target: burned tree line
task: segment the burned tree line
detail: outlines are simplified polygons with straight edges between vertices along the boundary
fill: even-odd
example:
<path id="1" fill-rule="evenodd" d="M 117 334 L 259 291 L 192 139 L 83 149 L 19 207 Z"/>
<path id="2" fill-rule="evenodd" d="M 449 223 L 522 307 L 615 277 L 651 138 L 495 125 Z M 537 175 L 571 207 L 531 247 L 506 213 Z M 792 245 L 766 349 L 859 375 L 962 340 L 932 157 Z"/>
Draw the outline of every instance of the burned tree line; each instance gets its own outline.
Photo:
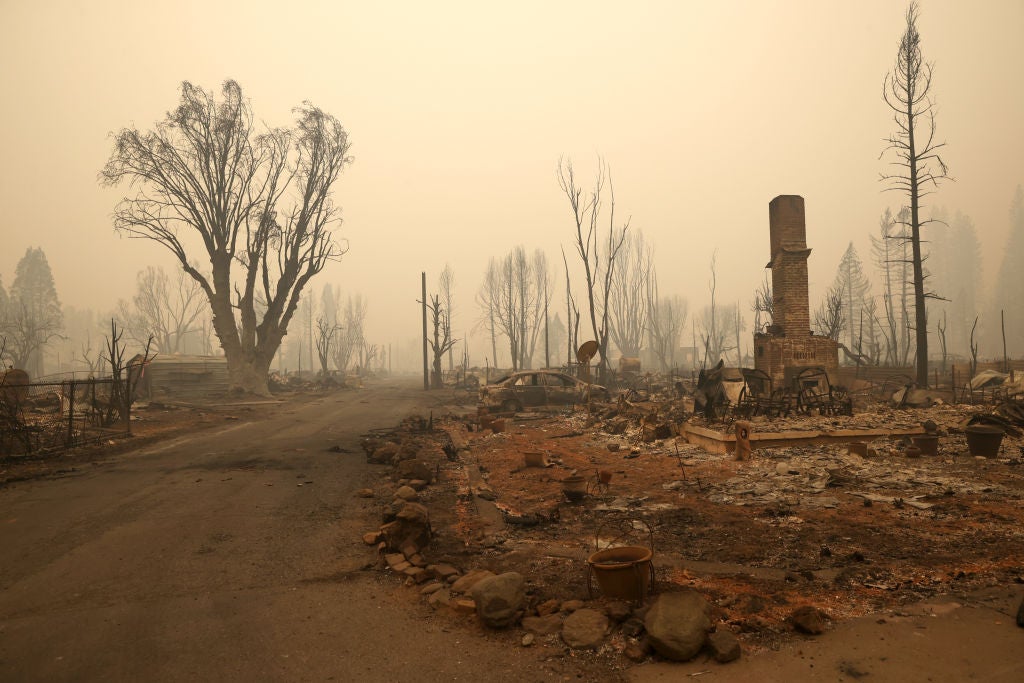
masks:
<path id="1" fill-rule="evenodd" d="M 329 262 L 342 258 L 349 246 L 338 234 L 342 218 L 333 193 L 351 159 L 348 133 L 337 118 L 307 102 L 296 107 L 290 127 L 262 126 L 238 83 L 228 80 L 217 94 L 183 81 L 176 106 L 147 130 L 129 126 L 112 133 L 110 156 L 98 175 L 102 185 L 127 188 L 114 213 L 114 227 L 122 234 L 159 243 L 177 262 L 172 272 L 151 266 L 139 272 L 135 292 L 118 302 L 116 316 L 127 338 L 138 344 L 153 336 L 153 349 L 162 354 L 224 350 L 234 388 L 263 394 L 270 367 L 326 372 L 368 367 L 384 358 L 383 348 L 369 342 L 365 333 L 366 303 L 360 296 L 342 304 L 339 293 L 326 288 L 317 306 L 311 283 Z M 870 255 L 864 260 L 850 243 L 814 318 L 817 333 L 840 341 L 848 362 L 915 367 L 918 382 L 926 385 L 928 360 L 982 353 L 998 356 L 1005 335 L 1010 355 L 1018 354 L 1024 319 L 1016 293 L 1024 287 L 1015 259 L 1024 251 L 1024 194 L 1019 187 L 1010 207 L 1010 235 L 991 296 L 983 303 L 980 283 L 981 259 L 977 232 L 969 216 L 926 205 L 926 199 L 949 175 L 937 134 L 932 65 L 924 59 L 916 2 L 907 8 L 893 66 L 882 82 L 882 98 L 894 124 L 880 157 L 890 164 L 880 178 L 899 199 L 872 230 Z M 599 158 L 590 178 L 580 178 L 569 159 L 560 159 L 554 172 L 561 201 L 562 264 L 550 264 L 546 253 L 520 245 L 491 261 L 476 296 L 480 313 L 471 329 L 489 342 L 485 362 L 519 368 L 571 363 L 581 342 L 596 341 L 601 373 L 610 371 L 617 357 L 648 356 L 647 366 L 665 370 L 680 365 L 679 352 L 689 349 L 693 364 L 746 363 L 749 348 L 746 314 L 752 313 L 754 333 L 771 322 L 771 293 L 767 285 L 756 292 L 748 310 L 721 298 L 712 255 L 706 306 L 689 307 L 686 299 L 659 286 L 653 245 L 617 204 L 610 164 Z M 67 340 L 66 321 L 85 317 L 61 305 L 55 294 L 26 299 L 18 275 L 8 294 L 0 280 L 0 327 L 6 364 L 28 366 L 41 374 L 47 354 Z M 447 264 L 438 282 L 439 342 L 469 336 L 452 328 L 457 315 L 454 270 Z M 91 334 L 105 315 L 93 315 L 84 339 L 74 339 L 74 354 L 61 347 L 61 362 L 94 366 L 97 353 Z M 455 369 L 455 344 L 447 345 L 443 366 Z M 864 273 L 872 263 L 879 275 L 870 281 Z"/>

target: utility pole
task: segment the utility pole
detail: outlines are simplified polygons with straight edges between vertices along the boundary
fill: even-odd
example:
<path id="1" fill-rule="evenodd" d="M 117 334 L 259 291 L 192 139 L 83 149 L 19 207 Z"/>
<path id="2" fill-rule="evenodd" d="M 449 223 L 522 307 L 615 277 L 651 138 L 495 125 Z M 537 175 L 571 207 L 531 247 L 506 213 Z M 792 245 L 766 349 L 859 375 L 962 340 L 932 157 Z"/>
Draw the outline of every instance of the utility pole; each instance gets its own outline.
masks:
<path id="1" fill-rule="evenodd" d="M 422 307 L 422 340 L 423 362 L 423 374 L 424 390 L 430 390 L 428 363 L 427 317 L 427 307 L 426 272 L 421 272 L 421 283 L 422 297 L 421 301 Z"/>

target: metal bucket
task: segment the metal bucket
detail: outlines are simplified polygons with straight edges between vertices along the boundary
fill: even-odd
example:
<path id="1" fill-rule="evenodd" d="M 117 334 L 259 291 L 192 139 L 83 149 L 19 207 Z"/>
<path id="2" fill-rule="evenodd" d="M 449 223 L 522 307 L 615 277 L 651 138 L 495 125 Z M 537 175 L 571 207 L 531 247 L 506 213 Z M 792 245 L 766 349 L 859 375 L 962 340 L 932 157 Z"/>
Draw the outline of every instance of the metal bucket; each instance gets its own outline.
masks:
<path id="1" fill-rule="evenodd" d="M 997 456 L 1005 431 L 999 427 L 987 425 L 970 425 L 964 429 L 966 435 L 968 448 L 971 455 L 993 458 Z"/>
<path id="2" fill-rule="evenodd" d="M 633 601 L 643 601 L 649 591 L 653 574 L 652 549 L 641 546 L 623 546 L 596 551 L 587 560 L 590 571 L 596 578 L 602 594 L 607 597 L 616 598 Z"/>

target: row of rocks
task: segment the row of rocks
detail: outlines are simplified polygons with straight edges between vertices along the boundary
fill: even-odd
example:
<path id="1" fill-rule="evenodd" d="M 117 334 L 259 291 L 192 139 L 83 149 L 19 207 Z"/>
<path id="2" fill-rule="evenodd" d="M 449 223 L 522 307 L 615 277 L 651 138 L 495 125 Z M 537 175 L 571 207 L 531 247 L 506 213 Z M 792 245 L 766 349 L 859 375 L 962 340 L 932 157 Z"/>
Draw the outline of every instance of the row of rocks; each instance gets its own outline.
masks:
<path id="1" fill-rule="evenodd" d="M 598 650 L 616 628 L 633 640 L 623 654 L 637 662 L 653 652 L 673 661 L 687 661 L 705 649 L 715 660 L 723 663 L 737 659 L 741 652 L 738 639 L 729 630 L 713 630 L 709 604 L 695 591 L 662 594 L 648 607 L 632 608 L 625 602 L 615 601 L 599 606 L 589 606 L 581 600 L 560 601 L 553 599 L 540 603 L 528 615 L 526 581 L 521 574 L 514 572 L 495 574 L 487 570 L 473 570 L 460 577 L 439 577 L 421 589 L 429 604 L 437 609 L 447 607 L 460 614 L 474 613 L 489 628 L 504 629 L 519 624 L 526 633 L 521 640 L 524 646 L 532 645 L 537 638 L 558 636 L 568 647 L 578 650 Z M 416 578 L 401 562 L 393 568 Z M 428 566 L 427 573 L 438 574 Z"/>

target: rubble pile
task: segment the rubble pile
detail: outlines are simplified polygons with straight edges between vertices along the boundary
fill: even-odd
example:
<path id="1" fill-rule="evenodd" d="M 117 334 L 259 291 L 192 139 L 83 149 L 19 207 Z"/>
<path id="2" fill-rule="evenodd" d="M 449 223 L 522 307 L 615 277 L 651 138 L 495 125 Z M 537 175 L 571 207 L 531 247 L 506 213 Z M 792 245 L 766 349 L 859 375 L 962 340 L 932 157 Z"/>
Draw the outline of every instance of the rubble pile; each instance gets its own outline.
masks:
<path id="1" fill-rule="evenodd" d="M 383 526 L 363 539 L 379 548 L 384 566 L 401 577 L 423 603 L 439 612 L 512 634 L 521 645 L 564 648 L 634 661 L 691 658 L 700 652 L 723 664 L 747 651 L 776 646 L 781 638 L 827 633 L 831 620 L 880 611 L 931 595 L 1024 580 L 1024 475 L 1019 432 L 1009 430 L 995 458 L 975 457 L 968 452 L 964 426 L 979 415 L 975 407 L 939 404 L 927 409 L 906 409 L 879 402 L 855 415 L 754 416 L 749 423 L 754 432 L 868 434 L 861 442 L 758 446 L 745 461 L 686 442 L 687 424 L 728 432 L 732 425 L 691 416 L 677 389 L 635 390 L 618 400 L 571 413 L 519 414 L 485 426 L 472 416 L 409 420 L 394 432 L 370 435 L 363 444 L 369 461 L 389 466 L 390 477 L 372 494 L 380 500 Z M 656 582 L 649 599 L 631 604 L 595 589 L 588 573 L 587 554 L 622 541 L 600 535 L 609 520 L 640 520 L 652 530 Z M 921 454 L 914 439 L 934 438 L 935 455 Z M 980 414 L 1012 425 L 1014 412 L 1002 410 Z M 395 522 L 417 522 L 430 534 L 418 536 Z M 906 435 L 878 436 L 885 431 L 905 430 Z"/>

